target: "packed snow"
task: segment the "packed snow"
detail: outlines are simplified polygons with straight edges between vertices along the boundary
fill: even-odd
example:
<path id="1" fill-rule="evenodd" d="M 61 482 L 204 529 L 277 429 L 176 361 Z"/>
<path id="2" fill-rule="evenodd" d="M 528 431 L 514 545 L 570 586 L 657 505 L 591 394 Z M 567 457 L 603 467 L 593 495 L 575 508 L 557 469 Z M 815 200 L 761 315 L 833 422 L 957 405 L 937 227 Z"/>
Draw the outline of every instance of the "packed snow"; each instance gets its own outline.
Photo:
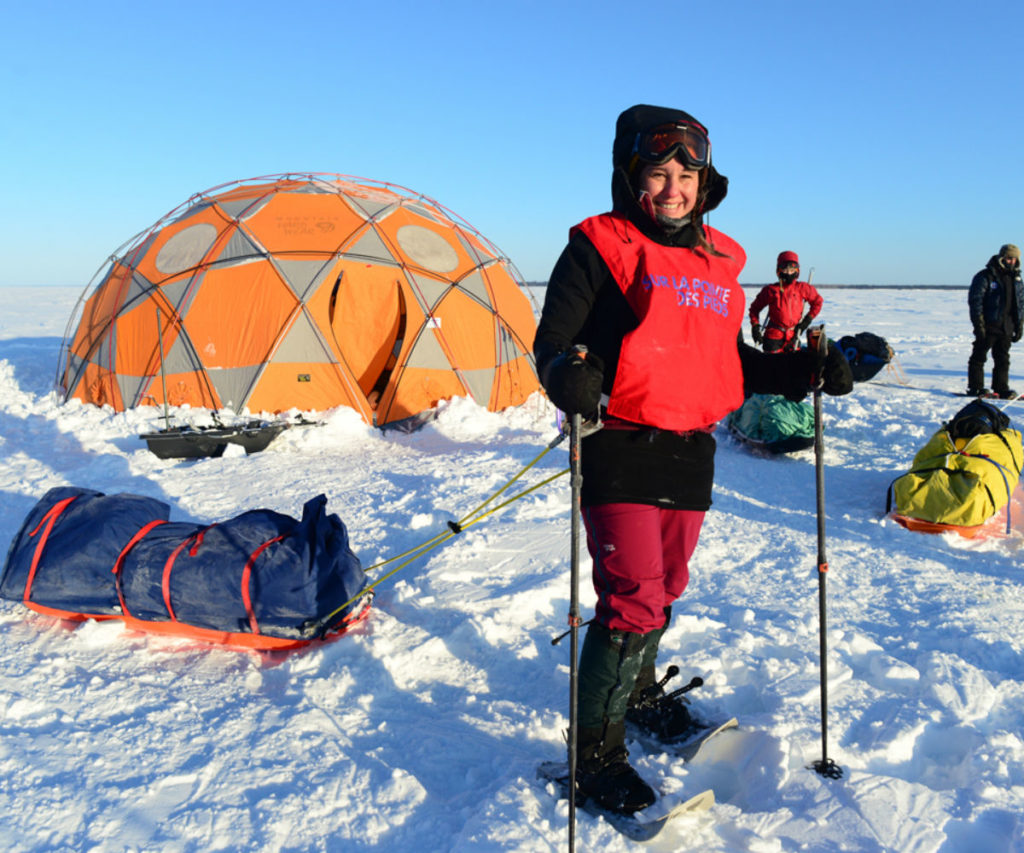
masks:
<path id="1" fill-rule="evenodd" d="M 0 841 L 11 851 L 553 851 L 567 848 L 567 803 L 536 777 L 539 763 L 565 757 L 570 644 L 551 640 L 565 629 L 569 603 L 569 482 L 560 476 L 485 517 L 378 583 L 370 617 L 344 636 L 291 653 L 242 651 L 128 630 L 118 622 L 70 622 L 37 614 L 15 601 L 0 601 Z M 720 429 L 715 498 L 660 660 L 706 680 L 691 696 L 698 714 L 740 721 L 690 764 L 631 744 L 633 765 L 663 795 L 650 814 L 708 787 L 718 800 L 710 811 L 673 821 L 651 849 L 717 851 L 899 851 L 903 853 L 989 853 L 1024 850 L 1024 607 L 1020 532 L 980 539 L 910 532 L 884 516 L 886 489 L 935 430 L 961 407 L 971 335 L 964 290 L 825 288 L 824 323 L 832 338 L 869 330 L 888 339 L 910 384 L 887 369 L 843 398 L 824 398 L 828 581 L 828 754 L 845 772 L 835 781 L 808 768 L 822 756 L 814 450 L 776 458 L 755 455 Z M 137 436 L 164 425 L 160 408 L 118 413 L 76 403 L 59 406 L 52 387 L 61 337 L 79 289 L 4 287 L 0 297 L 0 554 L 44 491 L 58 484 L 147 495 L 169 502 L 173 520 L 213 522 L 262 506 L 298 517 L 304 502 L 322 491 L 348 528 L 354 550 L 368 569 L 443 534 L 533 462 L 497 504 L 566 469 L 565 443 L 542 454 L 557 434 L 555 410 L 539 394 L 519 409 L 495 414 L 462 399 L 441 405 L 437 419 L 413 433 L 374 430 L 347 409 L 318 414 L 322 425 L 293 427 L 256 455 L 232 445 L 220 459 L 159 460 Z M 577 850 L 622 852 L 636 847 L 602 818 L 577 812 Z M 585 562 L 580 602 L 588 619 L 594 599 Z M 1017 347 L 1011 377 L 1024 390 L 1024 356 Z M 205 413 L 172 410 L 172 417 L 201 422 Z M 393 561 L 370 571 L 375 581 L 396 567 Z M 1024 405 L 1005 409 L 1019 424 Z"/>

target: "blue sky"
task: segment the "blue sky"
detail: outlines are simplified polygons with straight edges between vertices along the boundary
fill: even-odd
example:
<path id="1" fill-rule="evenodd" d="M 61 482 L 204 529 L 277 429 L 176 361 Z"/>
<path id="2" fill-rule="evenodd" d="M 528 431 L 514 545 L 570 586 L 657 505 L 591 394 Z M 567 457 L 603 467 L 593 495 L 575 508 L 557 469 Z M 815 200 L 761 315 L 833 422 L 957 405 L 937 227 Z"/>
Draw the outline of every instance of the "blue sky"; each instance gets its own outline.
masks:
<path id="1" fill-rule="evenodd" d="M 288 171 L 335 172 L 396 183 L 431 197 L 469 221 L 509 255 L 526 280 L 546 280 L 573 223 L 610 207 L 610 144 L 617 113 L 636 102 L 681 107 L 710 127 L 715 166 L 731 180 L 729 196 L 709 220 L 748 249 L 744 284 L 771 280 L 778 251 L 795 249 L 816 283 L 966 284 L 1003 242 L 1024 243 L 1023 3 L 1013 2 L 802 2 L 673 2 L 633 5 L 620 0 L 491 2 L 281 2 L 212 0 L 160 3 L 40 1 L 8 5 L 0 38 L 0 163 L 4 186 L 0 217 L 0 284 L 86 284 L 115 248 L 197 192 L 233 180 Z"/>

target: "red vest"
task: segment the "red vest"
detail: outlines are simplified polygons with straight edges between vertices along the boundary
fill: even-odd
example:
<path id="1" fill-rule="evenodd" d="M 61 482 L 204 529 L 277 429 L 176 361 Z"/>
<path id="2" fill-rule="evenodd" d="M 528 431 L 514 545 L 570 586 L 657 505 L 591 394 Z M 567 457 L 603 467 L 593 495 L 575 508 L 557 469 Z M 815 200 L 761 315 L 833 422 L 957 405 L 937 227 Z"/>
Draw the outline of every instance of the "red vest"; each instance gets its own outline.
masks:
<path id="1" fill-rule="evenodd" d="M 624 337 L 607 412 L 622 419 L 669 430 L 684 431 L 710 426 L 743 404 L 743 377 L 737 342 L 744 315 L 745 298 L 737 278 L 747 259 L 743 247 L 724 234 L 705 226 L 705 236 L 725 257 L 714 256 L 701 249 L 686 249 L 664 246 L 648 238 L 619 213 L 608 213 L 589 218 L 575 227 L 589 238 L 606 264 L 639 321 L 638 327 Z"/>

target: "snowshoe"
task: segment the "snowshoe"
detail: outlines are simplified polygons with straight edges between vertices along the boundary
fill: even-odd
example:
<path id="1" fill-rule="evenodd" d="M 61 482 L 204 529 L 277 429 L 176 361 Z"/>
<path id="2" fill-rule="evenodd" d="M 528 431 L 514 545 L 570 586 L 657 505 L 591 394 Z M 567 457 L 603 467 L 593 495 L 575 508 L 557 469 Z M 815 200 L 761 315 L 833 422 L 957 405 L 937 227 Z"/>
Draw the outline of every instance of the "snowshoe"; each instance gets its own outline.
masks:
<path id="1" fill-rule="evenodd" d="M 626 711 L 626 721 L 641 731 L 665 743 L 672 743 L 685 738 L 704 726 L 691 712 L 688 701 L 682 694 L 704 683 L 697 677 L 686 686 L 670 693 L 664 692 L 664 685 L 679 672 L 678 667 L 672 666 L 660 681 L 653 682 L 653 674 L 648 684 L 635 690 Z"/>
<path id="2" fill-rule="evenodd" d="M 603 809 L 593 800 L 577 796 L 577 805 L 589 814 L 603 818 L 611 826 L 630 839 L 640 842 L 652 841 L 675 819 L 710 809 L 716 803 L 712 788 L 694 794 L 684 794 L 683 798 L 660 799 L 656 810 L 661 814 L 653 814 L 647 810 L 639 811 L 633 814 L 624 814 Z M 569 786 L 568 769 L 566 762 L 543 762 L 538 769 L 538 776 L 543 780 L 554 783 L 561 798 L 568 797 Z"/>

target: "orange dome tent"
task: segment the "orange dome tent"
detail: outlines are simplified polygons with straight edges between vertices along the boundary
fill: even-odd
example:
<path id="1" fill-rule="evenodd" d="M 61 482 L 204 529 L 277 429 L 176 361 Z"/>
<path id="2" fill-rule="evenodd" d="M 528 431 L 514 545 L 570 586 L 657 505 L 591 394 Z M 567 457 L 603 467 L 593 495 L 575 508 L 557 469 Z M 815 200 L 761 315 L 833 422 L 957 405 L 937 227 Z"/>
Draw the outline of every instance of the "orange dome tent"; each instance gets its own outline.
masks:
<path id="1" fill-rule="evenodd" d="M 72 398 L 120 410 L 148 403 L 267 412 L 322 410 L 343 405 L 359 411 L 367 422 L 381 425 L 421 413 L 447 398 L 466 395 L 494 411 L 521 403 L 539 387 L 531 352 L 536 325 L 532 308 L 511 262 L 475 229 L 432 200 L 392 185 L 338 174 L 276 175 L 228 184 L 196 195 L 117 250 L 94 288 L 90 284 L 67 326 L 57 380 L 65 400 Z"/>

